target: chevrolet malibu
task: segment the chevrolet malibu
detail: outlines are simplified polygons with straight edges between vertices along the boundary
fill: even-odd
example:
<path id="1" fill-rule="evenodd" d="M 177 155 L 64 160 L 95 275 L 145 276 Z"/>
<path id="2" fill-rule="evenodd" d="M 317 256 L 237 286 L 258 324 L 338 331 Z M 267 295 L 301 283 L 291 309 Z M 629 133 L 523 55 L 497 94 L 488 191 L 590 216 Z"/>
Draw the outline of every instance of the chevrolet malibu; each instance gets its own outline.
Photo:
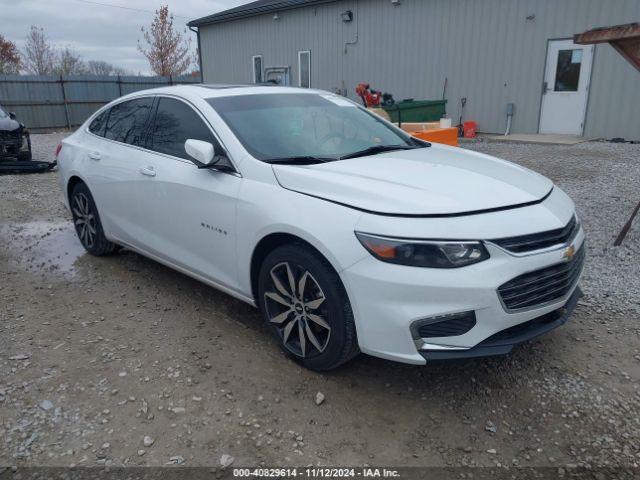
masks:
<path id="1" fill-rule="evenodd" d="M 282 349 L 308 369 L 332 370 L 361 352 L 400 362 L 424 364 L 430 361 L 501 354 L 566 322 L 581 294 L 578 284 L 585 259 L 584 234 L 570 198 L 548 179 L 525 168 L 482 154 L 418 140 L 349 100 L 327 92 L 274 86 L 203 85 L 160 88 L 131 94 L 104 106 L 58 147 L 59 183 L 83 248 L 95 256 L 108 255 L 121 245 L 258 307 Z"/>

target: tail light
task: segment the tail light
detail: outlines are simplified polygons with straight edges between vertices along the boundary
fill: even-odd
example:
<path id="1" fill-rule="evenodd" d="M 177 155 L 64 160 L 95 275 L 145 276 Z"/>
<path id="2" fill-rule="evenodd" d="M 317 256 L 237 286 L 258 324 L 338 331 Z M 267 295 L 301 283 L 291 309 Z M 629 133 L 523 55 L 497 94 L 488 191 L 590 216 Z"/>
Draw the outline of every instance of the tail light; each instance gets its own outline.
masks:
<path id="1" fill-rule="evenodd" d="M 59 143 L 56 148 L 55 151 L 54 158 L 55 156 L 56 160 L 62 148 L 62 143 Z"/>

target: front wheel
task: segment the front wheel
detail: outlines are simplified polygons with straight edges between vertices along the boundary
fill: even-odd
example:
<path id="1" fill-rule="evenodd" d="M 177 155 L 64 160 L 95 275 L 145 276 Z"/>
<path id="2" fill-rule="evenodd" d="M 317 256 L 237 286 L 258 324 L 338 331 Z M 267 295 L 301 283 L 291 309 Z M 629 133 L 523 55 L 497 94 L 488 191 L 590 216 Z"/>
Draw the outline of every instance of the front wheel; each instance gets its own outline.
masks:
<path id="1" fill-rule="evenodd" d="M 95 202 L 87 186 L 83 183 L 79 183 L 73 189 L 70 199 L 70 203 L 72 215 L 76 232 L 84 248 L 93 255 L 98 256 L 103 256 L 111 253 L 115 250 L 116 245 L 106 239 Z"/>
<path id="2" fill-rule="evenodd" d="M 302 245 L 286 245 L 277 248 L 267 256 L 260 270 L 258 294 L 258 302 L 264 318 L 285 352 L 301 364 L 310 369 L 320 371 L 333 369 L 357 355 L 359 351 L 351 306 L 339 277 L 325 259 L 311 249 Z"/>

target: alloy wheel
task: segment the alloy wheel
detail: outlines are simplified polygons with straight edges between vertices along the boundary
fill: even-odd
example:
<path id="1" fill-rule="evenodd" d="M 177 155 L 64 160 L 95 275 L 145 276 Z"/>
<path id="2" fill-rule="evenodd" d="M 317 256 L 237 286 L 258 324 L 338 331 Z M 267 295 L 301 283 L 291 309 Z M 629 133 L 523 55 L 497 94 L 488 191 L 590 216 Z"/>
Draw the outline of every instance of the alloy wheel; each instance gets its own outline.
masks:
<path id="1" fill-rule="evenodd" d="M 270 270 L 270 286 L 264 294 L 264 301 L 269 321 L 277 330 L 285 347 L 296 356 L 306 358 L 316 356 L 322 353 L 328 345 L 331 333 L 331 327 L 326 320 L 328 313 L 328 301 L 319 284 L 310 272 L 299 266 L 291 265 L 287 262 L 280 262 Z"/>
<path id="2" fill-rule="evenodd" d="M 85 248 L 90 249 L 94 246 L 97 231 L 95 214 L 93 212 L 87 196 L 83 193 L 77 193 L 73 198 L 72 212 L 73 212 L 75 228 L 80 239 Z"/>

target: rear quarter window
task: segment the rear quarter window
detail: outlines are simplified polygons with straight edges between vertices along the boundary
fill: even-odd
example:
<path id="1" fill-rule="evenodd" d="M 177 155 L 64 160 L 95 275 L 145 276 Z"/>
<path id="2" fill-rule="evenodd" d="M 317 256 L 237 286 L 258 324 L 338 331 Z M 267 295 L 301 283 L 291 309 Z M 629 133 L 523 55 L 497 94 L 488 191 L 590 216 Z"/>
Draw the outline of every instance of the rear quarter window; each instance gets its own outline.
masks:
<path id="1" fill-rule="evenodd" d="M 89 131 L 94 134 L 99 136 L 104 137 L 106 122 L 109 112 L 109 110 L 105 110 L 105 111 L 101 113 L 93 119 L 89 126 Z"/>

